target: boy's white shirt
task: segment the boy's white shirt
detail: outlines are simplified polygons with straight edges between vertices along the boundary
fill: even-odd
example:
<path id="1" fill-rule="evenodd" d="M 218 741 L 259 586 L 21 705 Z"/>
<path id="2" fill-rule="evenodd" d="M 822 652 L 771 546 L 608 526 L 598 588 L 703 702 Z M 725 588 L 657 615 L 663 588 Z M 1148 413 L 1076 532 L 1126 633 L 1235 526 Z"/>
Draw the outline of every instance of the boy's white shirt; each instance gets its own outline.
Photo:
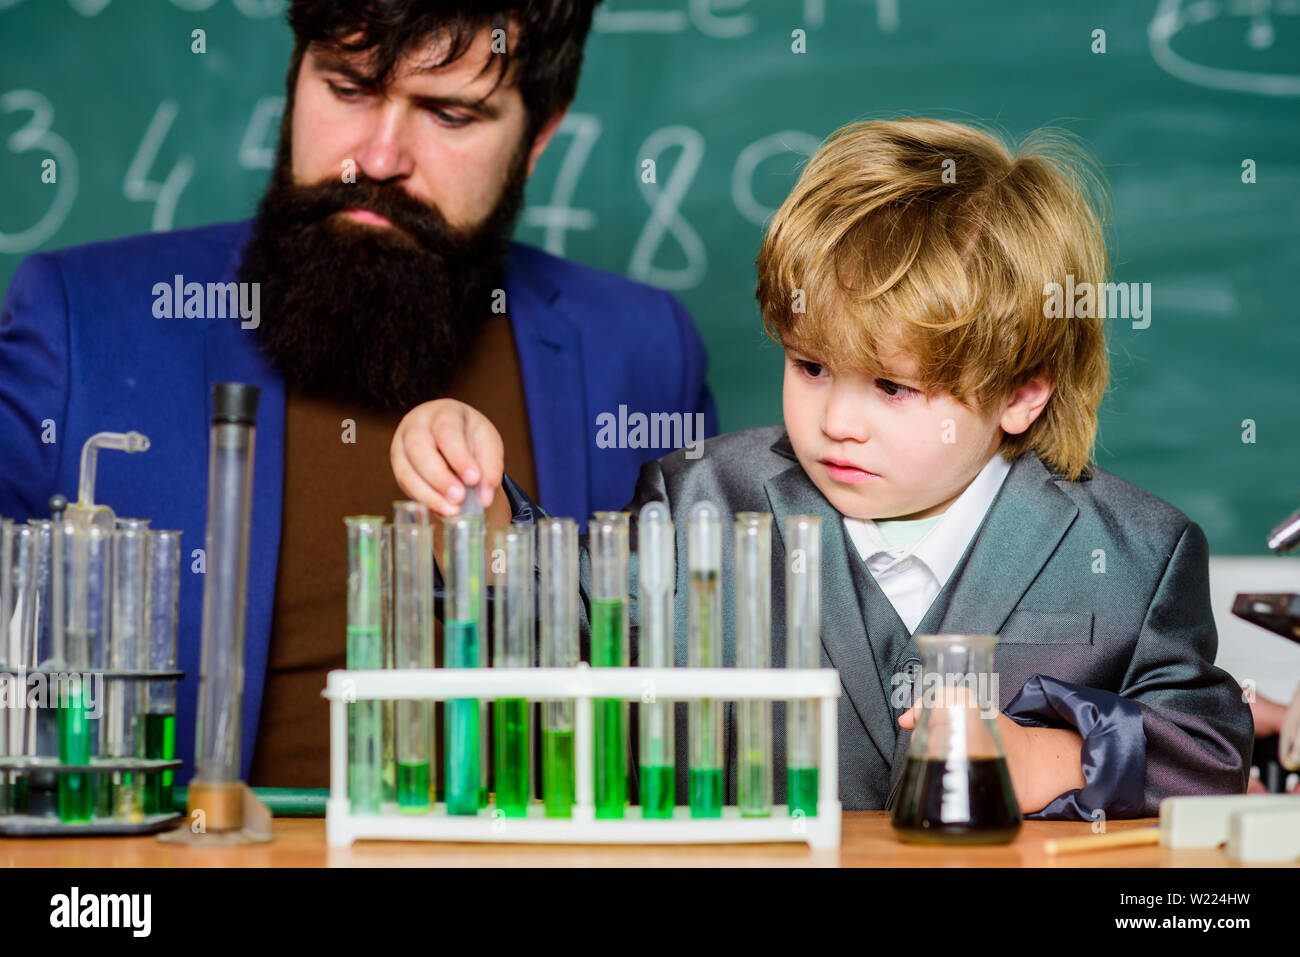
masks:
<path id="1" fill-rule="evenodd" d="M 946 583 L 979 527 L 1011 468 L 1011 464 L 1000 454 L 995 454 L 928 532 L 915 544 L 891 546 L 883 537 L 875 522 L 843 517 L 844 526 L 863 560 L 911 633 L 915 631 L 936 596 Z"/>

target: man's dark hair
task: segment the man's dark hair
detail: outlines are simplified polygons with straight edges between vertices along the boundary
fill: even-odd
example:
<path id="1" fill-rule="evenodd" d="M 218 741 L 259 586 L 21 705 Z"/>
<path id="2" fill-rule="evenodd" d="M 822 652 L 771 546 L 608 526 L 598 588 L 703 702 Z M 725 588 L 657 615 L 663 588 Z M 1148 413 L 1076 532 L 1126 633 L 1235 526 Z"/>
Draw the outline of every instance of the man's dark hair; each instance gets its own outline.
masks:
<path id="1" fill-rule="evenodd" d="M 511 75 L 519 89 L 528 117 L 524 140 L 530 144 L 545 122 L 567 107 L 575 96 L 586 38 L 598 0 L 292 0 L 288 18 L 296 40 L 288 76 L 288 94 L 292 97 L 303 55 L 312 43 L 346 52 L 367 53 L 373 57 L 363 78 L 370 86 L 383 87 L 402 58 L 434 38 L 448 41 L 442 60 L 427 66 L 441 66 L 455 61 L 465 54 L 481 29 L 506 28 L 509 45 L 506 53 L 499 56 L 498 85 Z M 515 28 L 513 35 L 508 30 L 513 19 Z"/>

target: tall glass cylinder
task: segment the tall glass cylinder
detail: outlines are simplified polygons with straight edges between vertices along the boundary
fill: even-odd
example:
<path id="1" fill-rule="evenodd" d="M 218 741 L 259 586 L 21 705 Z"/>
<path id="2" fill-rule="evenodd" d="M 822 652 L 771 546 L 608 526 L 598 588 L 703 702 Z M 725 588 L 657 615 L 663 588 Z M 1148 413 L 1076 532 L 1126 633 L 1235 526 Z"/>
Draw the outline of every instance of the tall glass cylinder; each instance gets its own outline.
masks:
<path id="1" fill-rule="evenodd" d="M 537 541 L 539 580 L 540 638 L 539 659 L 542 668 L 570 668 L 577 665 L 579 657 L 577 526 L 572 518 L 540 519 L 537 529 Z M 570 818 L 575 798 L 574 742 L 574 703 L 570 698 L 542 701 L 542 767 L 544 811 L 547 817 Z"/>
<path id="2" fill-rule="evenodd" d="M 821 584 L 821 526 L 819 516 L 791 515 L 785 521 L 786 573 L 786 667 L 804 669 L 819 668 L 821 663 L 820 624 Z M 816 701 L 805 700 L 789 701 L 787 717 L 787 801 L 789 813 L 813 816 L 817 811 L 819 770 L 820 732 Z"/>
<path id="3" fill-rule="evenodd" d="M 534 597 L 534 526 L 520 523 L 494 533 L 492 558 L 495 592 L 495 627 L 494 666 L 510 668 L 528 668 L 533 667 L 536 619 Z M 509 817 L 526 817 L 531 796 L 531 704 L 526 698 L 508 698 L 495 701 L 495 761 L 496 805 Z"/>
<path id="4" fill-rule="evenodd" d="M 638 595 L 641 624 L 639 657 L 642 666 L 657 668 L 673 667 L 674 647 L 675 530 L 667 506 L 660 502 L 650 502 L 641 509 L 638 520 Z M 652 701 L 643 701 L 640 708 L 640 800 L 643 817 L 659 819 L 673 817 L 675 802 L 674 703 L 655 694 Z"/>
<path id="5" fill-rule="evenodd" d="M 478 668 L 485 662 L 482 628 L 485 622 L 484 555 L 485 527 L 483 514 L 462 514 L 444 519 L 443 577 L 445 582 L 444 663 L 449 668 Z M 447 812 L 456 815 L 476 815 L 480 807 L 480 793 L 484 769 L 482 764 L 483 746 L 480 705 L 478 698 L 448 699 L 445 714 L 445 780 Z"/>
<path id="6" fill-rule="evenodd" d="M 723 627 L 720 595 L 721 573 L 721 518 L 717 507 L 708 502 L 700 502 L 690 510 L 687 525 L 688 568 L 688 666 L 695 668 L 721 668 Z M 701 818 L 721 817 L 723 802 L 722 700 L 718 699 L 693 699 L 689 705 L 690 753 L 689 783 L 691 816 Z"/>
<path id="7" fill-rule="evenodd" d="M 113 553 L 112 639 L 109 645 L 107 666 L 113 672 L 139 672 L 148 668 L 149 644 L 147 611 L 150 540 L 146 522 L 139 520 L 121 520 L 114 534 Z M 143 758 L 139 721 L 144 705 L 142 681 L 116 678 L 105 682 L 106 709 L 101 726 L 101 755 L 113 758 Z M 113 771 L 101 777 L 100 814 L 131 820 L 141 820 L 144 814 L 144 776 L 137 772 Z"/>
<path id="8" fill-rule="evenodd" d="M 177 666 L 178 603 L 181 561 L 180 542 L 182 533 L 177 530 L 152 530 L 150 534 L 148 590 L 148 668 L 152 671 L 175 671 Z M 145 689 L 144 732 L 144 757 L 155 760 L 175 760 L 176 680 L 149 681 Z M 174 771 L 169 770 L 146 775 L 144 801 L 146 814 L 170 814 L 173 810 Z"/>
<path id="9" fill-rule="evenodd" d="M 344 518 L 347 536 L 348 560 L 348 580 L 347 666 L 348 670 L 379 670 L 383 664 L 382 633 L 382 591 L 381 566 L 384 519 L 379 516 L 349 516 Z M 358 700 L 349 704 L 349 792 L 351 811 L 357 814 L 377 814 L 383 799 L 382 775 L 382 702 L 375 700 Z"/>
<path id="10" fill-rule="evenodd" d="M 420 669 L 432 666 L 432 541 L 427 507 L 417 501 L 394 501 L 393 544 L 393 562 L 394 642 L 396 667 L 403 669 Z M 399 810 L 410 813 L 423 813 L 429 809 L 429 783 L 431 752 L 429 701 L 399 700 L 396 704 L 396 794 Z"/>
<path id="11" fill-rule="evenodd" d="M 628 512 L 597 511 L 589 526 L 589 547 L 592 571 L 591 652 L 593 667 L 626 667 L 629 659 L 628 618 L 629 565 Z M 623 818 L 627 796 L 627 702 L 622 699 L 595 699 L 593 703 L 595 750 L 595 802 L 597 818 Z"/>
<path id="12" fill-rule="evenodd" d="M 238 830 L 243 826 L 241 772 L 241 741 L 248 565 L 254 460 L 255 420 L 259 389 L 241 383 L 219 383 L 213 386 L 214 413 L 211 426 L 202 639 L 196 754 L 196 774 L 187 794 L 190 813 L 203 808 L 209 830 Z"/>
<path id="13" fill-rule="evenodd" d="M 771 664 L 770 612 L 771 608 L 771 514 L 742 511 L 736 515 L 734 525 L 736 627 L 736 661 L 739 668 L 769 668 Z M 771 703 L 767 701 L 747 700 L 738 703 L 738 803 L 741 816 L 770 816 L 772 807 L 773 795 L 772 763 L 773 744 Z"/>

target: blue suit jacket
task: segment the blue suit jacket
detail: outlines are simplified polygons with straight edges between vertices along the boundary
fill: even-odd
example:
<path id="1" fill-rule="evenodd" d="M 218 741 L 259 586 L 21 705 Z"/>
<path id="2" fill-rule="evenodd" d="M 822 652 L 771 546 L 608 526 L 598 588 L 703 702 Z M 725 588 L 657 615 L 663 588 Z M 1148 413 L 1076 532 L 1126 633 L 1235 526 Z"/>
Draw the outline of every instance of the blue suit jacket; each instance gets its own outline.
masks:
<path id="1" fill-rule="evenodd" d="M 155 283 L 233 281 L 251 221 L 99 243 L 30 256 L 15 273 L 0 313 L 0 515 L 11 518 L 48 517 L 48 498 L 57 491 L 76 499 L 80 446 L 94 432 L 137 430 L 151 438 L 151 449 L 142 454 L 101 453 L 95 498 L 123 517 L 148 517 L 153 528 L 180 528 L 185 556 L 204 546 L 211 384 L 237 380 L 261 387 L 256 440 L 241 755 L 245 781 L 251 764 L 269 645 L 281 525 L 284 435 L 283 380 L 258 349 L 256 334 L 233 319 L 158 319 L 153 313 Z M 656 448 L 606 448 L 597 446 L 597 415 L 626 411 L 701 413 L 706 435 L 716 434 L 716 411 L 705 381 L 706 355 L 685 308 L 668 293 L 512 243 L 508 262 L 506 290 L 528 410 L 539 495 L 555 512 L 584 521 L 593 510 L 621 508 L 643 462 L 665 454 Z M 180 590 L 179 666 L 187 676 L 178 689 L 177 752 L 186 762 L 181 782 L 192 772 L 200 648 L 203 575 L 185 573 Z M 41 441 L 52 423 L 54 441 Z"/>

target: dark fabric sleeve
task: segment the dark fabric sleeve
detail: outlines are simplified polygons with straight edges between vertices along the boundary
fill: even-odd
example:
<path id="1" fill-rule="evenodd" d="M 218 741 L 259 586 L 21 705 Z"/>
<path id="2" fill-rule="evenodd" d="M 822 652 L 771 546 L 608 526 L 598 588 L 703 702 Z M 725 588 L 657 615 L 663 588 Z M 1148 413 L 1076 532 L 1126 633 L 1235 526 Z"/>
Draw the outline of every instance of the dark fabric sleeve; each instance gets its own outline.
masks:
<path id="1" fill-rule="evenodd" d="M 27 257 L 12 277 L 0 314 L 0 515 L 17 520 L 48 516 L 48 498 L 55 492 L 60 453 L 65 444 L 64 428 L 68 401 L 68 358 L 67 305 L 62 276 L 56 263 L 45 255 Z"/>
<path id="2" fill-rule="evenodd" d="M 1032 727 L 1071 727 L 1083 738 L 1081 759 L 1086 786 L 1059 795 L 1042 810 L 1025 815 L 1028 820 L 1098 820 L 1100 811 L 1106 817 L 1119 818 L 1140 816 L 1143 805 L 1143 787 L 1146 769 L 1146 747 L 1141 710 L 1137 704 L 1112 692 L 1094 689 L 1037 674 L 1030 679 L 1003 712 L 1020 725 Z"/>

